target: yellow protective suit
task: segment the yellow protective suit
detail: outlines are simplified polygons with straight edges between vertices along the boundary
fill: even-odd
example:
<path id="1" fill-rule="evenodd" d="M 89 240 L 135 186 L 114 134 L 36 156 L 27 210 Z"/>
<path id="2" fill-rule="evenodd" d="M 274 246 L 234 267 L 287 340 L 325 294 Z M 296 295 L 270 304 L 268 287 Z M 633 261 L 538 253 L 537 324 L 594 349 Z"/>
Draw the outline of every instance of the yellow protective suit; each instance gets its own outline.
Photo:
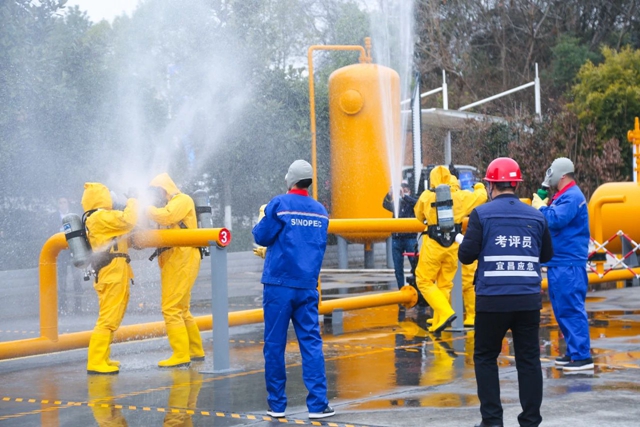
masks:
<path id="1" fill-rule="evenodd" d="M 455 241 L 450 247 L 445 248 L 425 234 L 422 240 L 422 245 L 416 271 L 416 285 L 434 311 L 433 325 L 428 329 L 433 332 L 440 332 L 455 318 L 455 314 L 449 303 L 449 299 L 458 262 L 457 254 L 459 245 Z M 454 223 L 459 224 L 477 206 L 487 200 L 487 192 L 482 184 L 476 184 L 473 192 L 451 190 L 453 205 Z M 436 201 L 435 191 L 424 191 L 416 204 L 414 211 L 417 219 L 428 225 L 437 225 L 437 215 L 436 208 L 431 205 Z M 431 187 L 435 189 L 438 185 L 443 184 L 451 185 L 451 175 L 448 168 L 444 166 L 437 166 L 430 172 L 430 179 Z"/>
<path id="2" fill-rule="evenodd" d="M 200 266 L 200 252 L 198 248 L 186 247 L 173 247 L 159 254 L 158 261 L 161 271 L 161 307 L 167 330 L 168 339 L 174 353 L 169 359 L 159 362 L 159 366 L 166 367 L 184 365 L 192 360 L 203 360 L 205 355 L 199 330 L 190 311 L 191 291 L 197 277 Z M 167 202 L 165 207 L 159 208 L 151 206 L 147 211 L 148 217 L 164 228 L 175 229 L 183 228 L 180 224 L 189 229 L 197 228 L 197 220 L 194 202 L 187 194 L 181 193 L 168 174 L 164 173 L 157 176 L 151 181 L 150 186 L 162 188 L 166 192 Z"/>
<path id="3" fill-rule="evenodd" d="M 106 374 L 118 372 L 117 362 L 109 360 L 110 346 L 114 333 L 121 324 L 129 299 L 129 284 L 133 276 L 133 272 L 125 257 L 114 257 L 109 263 L 96 272 L 97 276 L 94 285 L 99 301 L 99 313 L 89 345 L 87 371 L 91 373 Z M 124 235 L 134 228 L 137 221 L 137 200 L 129 199 L 123 211 L 112 210 L 112 201 L 108 188 L 101 183 L 86 183 L 82 199 L 82 206 L 85 212 L 96 210 L 86 218 L 87 236 L 95 257 L 99 254 L 109 253 L 124 256 L 128 255 L 128 242 Z"/>
<path id="4" fill-rule="evenodd" d="M 462 290 L 464 309 L 464 326 L 473 327 L 475 323 L 475 295 L 474 278 L 478 263 L 476 259 L 472 264 L 462 264 L 461 268 Z M 451 176 L 452 188 L 456 191 L 463 191 L 470 192 L 467 190 L 460 190 L 459 180 L 453 175 Z M 472 208 L 473 210 L 477 205 Z"/>

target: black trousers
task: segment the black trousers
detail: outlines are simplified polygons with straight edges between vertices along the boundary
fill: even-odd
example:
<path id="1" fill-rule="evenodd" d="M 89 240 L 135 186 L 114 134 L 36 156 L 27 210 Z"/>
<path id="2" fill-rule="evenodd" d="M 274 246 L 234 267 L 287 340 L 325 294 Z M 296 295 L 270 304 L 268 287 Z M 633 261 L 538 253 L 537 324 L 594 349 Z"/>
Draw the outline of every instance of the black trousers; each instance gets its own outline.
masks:
<path id="1" fill-rule="evenodd" d="M 518 377 L 519 395 L 522 411 L 518 416 L 519 426 L 536 427 L 541 423 L 540 407 L 542 402 L 542 376 L 539 341 L 540 310 L 533 311 L 499 312 L 480 312 L 476 313 L 474 359 L 477 388 L 482 418 L 485 424 L 494 424 L 501 425 L 503 421 L 503 411 L 500 399 L 500 389 L 497 359 L 501 351 L 503 339 L 506 333 L 510 329 L 512 333 Z"/>

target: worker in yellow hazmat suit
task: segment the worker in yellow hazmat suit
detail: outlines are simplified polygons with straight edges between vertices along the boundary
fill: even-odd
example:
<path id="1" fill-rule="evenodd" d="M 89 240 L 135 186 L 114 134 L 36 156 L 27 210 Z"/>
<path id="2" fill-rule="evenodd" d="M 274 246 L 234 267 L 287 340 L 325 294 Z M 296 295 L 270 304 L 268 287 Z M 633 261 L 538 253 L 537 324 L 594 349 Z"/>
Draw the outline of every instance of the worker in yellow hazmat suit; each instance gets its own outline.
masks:
<path id="1" fill-rule="evenodd" d="M 199 329 L 190 311 L 191 291 L 199 272 L 201 256 L 198 248 L 187 247 L 159 248 L 158 262 L 161 270 L 161 307 L 166 326 L 168 339 L 173 352 L 171 357 L 158 363 L 159 367 L 169 367 L 186 366 L 192 361 L 204 360 L 205 355 Z M 161 226 L 170 229 L 192 229 L 197 228 L 197 220 L 195 206 L 191 197 L 181 192 L 166 172 L 154 177 L 150 184 L 163 198 L 164 206 L 151 206 L 147 208 L 147 216 Z"/>
<path id="2" fill-rule="evenodd" d="M 427 225 L 427 232 L 423 237 L 418 264 L 416 270 L 416 285 L 434 311 L 434 317 L 432 325 L 429 330 L 436 333 L 441 332 L 454 320 L 456 316 L 449 302 L 449 298 L 458 262 L 457 256 L 458 244 L 453 240 L 456 231 L 452 232 L 451 238 L 446 242 L 436 235 L 438 220 L 436 209 L 432 204 L 436 202 L 436 195 L 434 191 L 425 190 L 421 195 L 414 209 L 416 218 Z M 475 184 L 473 192 L 456 191 L 452 189 L 451 193 L 453 214 L 456 230 L 460 230 L 463 218 L 469 215 L 473 208 L 487 200 L 487 193 L 483 183 Z M 444 184 L 451 185 L 451 174 L 448 168 L 444 166 L 437 166 L 430 172 L 430 186 L 433 190 L 439 185 Z"/>
<path id="3" fill-rule="evenodd" d="M 119 363 L 109 359 L 111 341 L 113 340 L 113 334 L 121 324 L 129 299 L 129 284 L 134 275 L 129 263 L 127 238 L 122 237 L 133 229 L 137 221 L 137 200 L 129 198 L 123 211 L 112 210 L 112 199 L 108 188 L 101 183 L 86 183 L 82 199 L 87 237 L 92 248 L 93 254 L 91 263 L 96 275 L 94 285 L 99 300 L 99 313 L 89 344 L 87 370 L 88 374 L 115 374 L 119 372 Z"/>
<path id="4" fill-rule="evenodd" d="M 472 264 L 462 264 L 461 268 L 462 290 L 464 309 L 464 327 L 473 327 L 475 323 L 475 297 L 474 278 L 478 263 L 476 259 Z M 458 179 L 452 174 L 451 179 L 452 191 L 461 191 L 471 193 L 469 190 L 461 190 Z M 483 202 L 479 202 L 474 208 Z"/>

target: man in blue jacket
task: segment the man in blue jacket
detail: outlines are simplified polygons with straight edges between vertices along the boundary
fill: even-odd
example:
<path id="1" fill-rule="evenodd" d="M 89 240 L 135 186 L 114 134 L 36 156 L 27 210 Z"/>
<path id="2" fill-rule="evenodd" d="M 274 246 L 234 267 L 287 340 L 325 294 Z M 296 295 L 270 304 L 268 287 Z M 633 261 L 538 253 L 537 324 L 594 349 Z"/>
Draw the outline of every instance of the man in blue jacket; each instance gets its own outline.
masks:
<path id="1" fill-rule="evenodd" d="M 574 371 L 589 370 L 594 368 L 593 360 L 590 353 L 590 340 L 588 319 L 585 304 L 588 282 L 586 269 L 590 236 L 587 201 L 574 180 L 574 165 L 570 159 L 562 157 L 554 160 L 547 172 L 543 185 L 558 190 L 552 198 L 551 204 L 547 207 L 547 199 L 542 200 L 537 193 L 533 195 L 532 206 L 540 210 L 546 219 L 552 236 L 555 256 L 547 263 L 548 290 L 554 313 L 566 342 L 566 354 L 556 359 L 556 363 L 565 371 Z"/>
<path id="2" fill-rule="evenodd" d="M 310 419 L 318 419 L 331 416 L 336 413 L 329 405 L 327 397 L 327 384 L 318 313 L 319 294 L 317 289 L 319 273 L 327 244 L 328 214 L 325 208 L 308 194 L 308 189 L 312 182 L 313 171 L 311 165 L 303 160 L 296 160 L 290 166 L 285 178 L 288 190 L 287 194 L 276 196 L 266 205 L 257 225 L 253 229 L 254 240 L 259 245 L 267 248 L 262 278 L 263 288 L 265 376 L 269 407 L 267 414 L 275 418 L 284 418 L 287 401 L 285 390 L 286 381 L 285 352 L 289 322 L 293 324 L 301 351 L 303 379 L 308 392 L 306 401 Z"/>
<path id="3" fill-rule="evenodd" d="M 491 201 L 476 208 L 471 212 L 466 233 L 458 251 L 459 260 L 465 265 L 478 261 L 475 280 L 476 304 L 474 360 L 478 396 L 482 421 L 477 427 L 503 427 L 503 410 L 500 399 L 500 386 L 497 359 L 501 351 L 504 337 L 508 329 L 512 332 L 522 413 L 517 416 L 519 425 L 525 427 L 538 427 L 542 420 L 540 410 L 543 393 L 539 335 L 541 300 L 541 278 L 540 265 L 553 257 L 552 239 L 545 220 L 542 214 L 519 200 L 515 193 L 518 182 L 522 181 L 519 165 L 512 158 L 497 158 L 488 165 L 485 179 L 489 185 L 489 194 Z"/>

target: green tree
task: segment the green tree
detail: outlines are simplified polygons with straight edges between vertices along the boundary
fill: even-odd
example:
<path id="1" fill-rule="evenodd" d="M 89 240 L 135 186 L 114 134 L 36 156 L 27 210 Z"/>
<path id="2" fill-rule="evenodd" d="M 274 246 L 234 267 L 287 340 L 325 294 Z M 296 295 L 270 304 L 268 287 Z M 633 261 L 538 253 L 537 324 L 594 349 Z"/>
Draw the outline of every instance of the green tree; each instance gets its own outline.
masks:
<path id="1" fill-rule="evenodd" d="M 596 53 L 589 50 L 588 46 L 582 44 L 578 38 L 567 35 L 561 35 L 558 40 L 557 44 L 551 49 L 552 53 L 552 57 L 548 73 L 544 73 L 549 79 L 551 84 L 555 87 L 558 92 L 565 92 L 574 82 L 578 72 L 587 61 L 596 62 L 601 58 Z"/>
<path id="2" fill-rule="evenodd" d="M 629 174 L 631 161 L 630 152 L 630 144 L 626 143 L 626 136 L 627 130 L 632 128 L 634 121 L 634 117 L 638 116 L 640 109 L 640 50 L 634 50 L 628 47 L 624 48 L 618 52 L 603 46 L 602 53 L 604 59 L 602 63 L 596 66 L 590 60 L 579 71 L 576 84 L 572 87 L 571 94 L 574 100 L 568 107 L 576 113 L 583 126 L 593 125 L 599 140 L 599 148 L 603 147 L 605 142 L 613 138 L 617 139 L 623 146 L 624 158 L 627 166 L 624 173 Z"/>

